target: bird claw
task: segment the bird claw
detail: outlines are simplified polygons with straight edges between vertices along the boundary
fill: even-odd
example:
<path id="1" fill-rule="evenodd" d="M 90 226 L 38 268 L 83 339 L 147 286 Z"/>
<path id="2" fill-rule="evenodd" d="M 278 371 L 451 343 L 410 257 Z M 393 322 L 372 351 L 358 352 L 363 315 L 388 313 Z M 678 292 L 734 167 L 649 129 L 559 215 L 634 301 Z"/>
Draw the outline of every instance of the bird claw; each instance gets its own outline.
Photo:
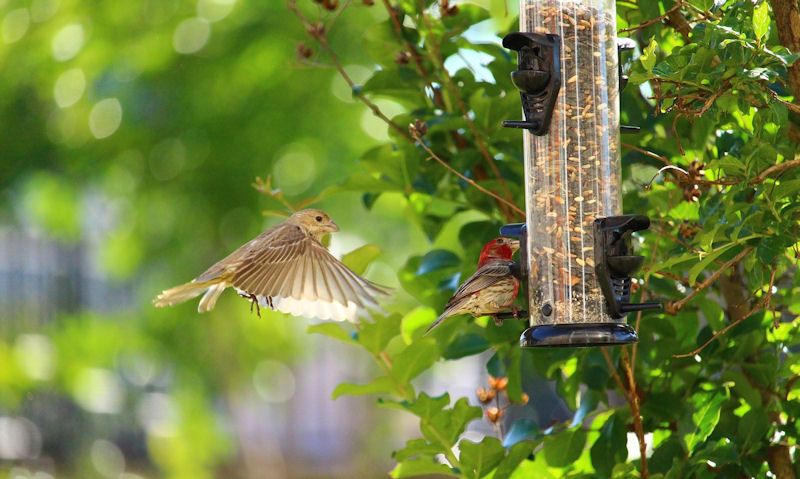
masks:
<path id="1" fill-rule="evenodd" d="M 504 320 L 497 315 L 491 315 L 492 318 L 496 326 L 500 326 L 502 325 Z"/>
<path id="2" fill-rule="evenodd" d="M 251 293 L 249 293 L 246 297 L 251 301 L 250 310 L 251 315 L 253 311 L 254 306 L 255 307 L 257 316 L 261 318 L 260 310 L 260 306 L 258 302 L 257 296 Z"/>

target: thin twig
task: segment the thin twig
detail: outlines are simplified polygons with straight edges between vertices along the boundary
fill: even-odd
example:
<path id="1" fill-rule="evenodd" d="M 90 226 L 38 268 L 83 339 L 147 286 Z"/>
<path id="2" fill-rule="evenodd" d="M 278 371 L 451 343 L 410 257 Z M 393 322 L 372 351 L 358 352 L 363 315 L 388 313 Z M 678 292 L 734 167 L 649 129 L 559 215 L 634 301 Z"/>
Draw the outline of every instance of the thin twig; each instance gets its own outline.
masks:
<path id="1" fill-rule="evenodd" d="M 642 420 L 638 393 L 632 365 L 626 349 L 623 349 L 622 363 L 624 372 L 628 382 L 629 396 L 629 403 L 633 420 L 634 429 L 640 449 L 640 475 L 642 479 L 647 479 L 649 476 L 648 465 L 646 453 L 647 447 Z"/>
<path id="2" fill-rule="evenodd" d="M 618 30 L 618 33 L 627 33 L 637 31 L 648 27 L 667 19 L 671 13 L 679 10 L 683 5 L 683 0 L 677 2 L 673 7 L 668 10 L 663 14 L 635 26 L 624 29 Z"/>
<path id="3" fill-rule="evenodd" d="M 627 397 L 628 393 L 626 388 L 624 385 L 615 365 L 614 365 L 609 353 L 608 352 L 606 347 L 601 347 L 600 349 L 603 356 L 606 362 L 614 380 L 622 393 Z"/>
<path id="4" fill-rule="evenodd" d="M 773 268 L 771 273 L 770 280 L 766 295 L 760 302 L 739 318 L 718 331 L 715 334 L 699 347 L 692 351 L 682 354 L 676 354 L 671 357 L 675 358 L 680 358 L 693 357 L 701 352 L 713 342 L 725 334 L 730 330 L 762 309 L 769 308 L 771 301 L 776 272 L 776 268 Z"/>
<path id="5" fill-rule="evenodd" d="M 716 271 L 700 284 L 688 295 L 678 301 L 668 303 L 665 307 L 665 311 L 669 314 L 676 314 L 691 300 L 718 280 L 721 274 L 744 259 L 747 255 L 753 251 L 754 247 L 747 247 L 738 254 L 735 257 L 723 264 L 723 266 Z"/>
<path id="6" fill-rule="evenodd" d="M 623 142 L 622 146 L 626 148 L 631 149 L 640 153 L 648 157 L 653 158 L 662 162 L 666 165 L 670 165 L 671 164 L 670 160 L 666 157 L 653 152 L 642 148 L 635 145 Z"/>
<path id="7" fill-rule="evenodd" d="M 452 78 L 448 73 L 445 67 L 441 52 L 440 45 L 433 41 L 429 37 L 430 47 L 425 49 L 433 64 L 438 68 L 441 75 L 441 82 L 445 87 L 455 101 L 480 153 L 492 173 L 497 179 L 507 200 L 512 200 L 513 196 L 493 157 L 489 151 L 482 135 L 469 114 L 469 110 Z M 432 31 L 433 27 L 428 20 L 423 7 L 420 11 L 421 18 L 428 31 Z"/>
<path id="8" fill-rule="evenodd" d="M 332 63 L 341 76 L 350 87 L 351 91 L 355 91 L 357 85 L 346 71 L 343 66 L 337 55 L 329 43 L 324 27 L 320 27 L 311 23 L 307 17 L 298 8 L 296 0 L 288 0 L 287 4 L 289 9 L 298 17 L 311 37 L 315 39 L 323 50 L 329 55 Z M 406 130 L 386 116 L 376 104 L 363 95 L 357 93 L 356 98 L 368 107 L 373 113 L 376 116 L 386 123 L 388 126 L 407 139 L 413 140 L 407 130 Z"/>
<path id="9" fill-rule="evenodd" d="M 764 182 L 767 178 L 777 173 L 781 173 L 787 170 L 794 168 L 800 167 L 800 158 L 796 159 L 777 164 L 767 168 L 754 178 L 750 183 L 753 184 Z"/>
<path id="10" fill-rule="evenodd" d="M 434 152 L 430 148 L 421 138 L 418 133 L 411 133 L 412 136 L 418 145 L 422 147 L 429 155 L 429 159 L 433 159 L 443 166 L 449 171 L 457 176 L 461 179 L 477 189 L 509 207 L 515 212 L 524 217 L 525 213 L 524 211 L 512 203 L 480 185 L 471 179 L 459 172 L 446 162 Z"/>

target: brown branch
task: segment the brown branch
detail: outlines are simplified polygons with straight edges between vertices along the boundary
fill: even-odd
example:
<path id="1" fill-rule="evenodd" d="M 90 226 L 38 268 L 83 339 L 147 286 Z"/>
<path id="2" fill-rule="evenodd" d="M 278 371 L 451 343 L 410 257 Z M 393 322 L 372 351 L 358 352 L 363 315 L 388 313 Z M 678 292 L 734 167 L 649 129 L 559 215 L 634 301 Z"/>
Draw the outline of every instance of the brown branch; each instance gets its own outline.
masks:
<path id="1" fill-rule="evenodd" d="M 606 347 L 600 349 L 611 374 L 617 386 L 623 394 L 631 410 L 634 428 L 639 445 L 641 458 L 640 461 L 641 467 L 640 474 L 641 478 L 645 479 L 649 477 L 648 467 L 646 453 L 647 446 L 645 438 L 640 405 L 636 383 L 632 368 L 632 363 L 627 354 L 627 349 L 623 349 L 622 364 L 627 386 L 623 381 L 614 364 Z"/>
<path id="2" fill-rule="evenodd" d="M 774 284 L 776 269 L 773 269 L 771 275 L 767 293 L 763 299 L 755 306 L 726 326 L 717 332 L 709 339 L 699 347 L 692 351 L 687 353 L 673 355 L 672 358 L 681 358 L 692 357 L 702 352 L 705 348 L 739 324 L 750 317 L 757 312 L 763 309 L 768 308 L 772 297 L 772 289 Z"/>
<path id="3" fill-rule="evenodd" d="M 755 184 L 760 183 L 764 181 L 769 177 L 775 174 L 782 173 L 790 169 L 800 167 L 800 158 L 796 159 L 777 164 L 767 168 L 757 175 L 750 183 Z"/>
<path id="4" fill-rule="evenodd" d="M 397 14 L 397 10 L 389 3 L 389 0 L 382 0 L 385 8 L 390 18 L 396 33 L 401 41 L 404 43 L 420 74 L 426 83 L 430 84 L 429 73 L 425 67 L 421 56 L 413 44 L 407 39 L 403 33 L 403 26 Z"/>
<path id="5" fill-rule="evenodd" d="M 671 161 L 668 158 L 650 151 L 642 148 L 635 145 L 623 142 L 622 146 L 641 153 L 646 156 L 657 160 L 662 162 L 667 165 L 671 165 Z"/>
<path id="6" fill-rule="evenodd" d="M 680 10 L 673 10 L 667 14 L 667 23 L 683 37 L 685 43 L 690 43 L 690 35 L 692 28 L 686 18 L 681 12 Z"/>
<path id="7" fill-rule="evenodd" d="M 433 151 L 422 139 L 417 132 L 411 133 L 411 134 L 417 144 L 421 147 L 428 153 L 429 159 L 433 159 L 443 166 L 446 169 L 480 191 L 492 197 L 499 202 L 505 205 L 512 210 L 522 216 L 525 217 L 525 212 L 512 203 L 493 192 L 485 188 L 456 170 Z"/>
<path id="8" fill-rule="evenodd" d="M 507 200 L 513 200 L 513 195 L 488 148 L 484 139 L 474 122 L 469 115 L 469 109 L 463 99 L 458 89 L 445 67 L 439 44 L 428 37 L 429 47 L 425 49 L 430 59 L 441 75 L 440 81 L 445 87 L 455 102 L 473 138 L 477 148 L 492 173 L 497 179 L 503 191 L 503 194 Z M 428 31 L 433 31 L 433 27 L 427 17 L 424 11 L 424 6 L 420 7 L 420 15 Z M 510 220 L 511 216 L 508 211 L 503 211 Z"/>
<path id="9" fill-rule="evenodd" d="M 624 372 L 628 382 L 629 396 L 629 403 L 633 420 L 634 430 L 639 445 L 640 455 L 640 478 L 645 479 L 649 477 L 648 465 L 646 453 L 647 445 L 645 438 L 640 406 L 640 402 L 633 370 L 633 366 L 628 355 L 627 348 L 623 349 L 622 362 Z"/>
<path id="10" fill-rule="evenodd" d="M 325 27 L 321 25 L 314 24 L 302 13 L 297 5 L 296 0 L 288 0 L 287 5 L 289 9 L 297 16 L 311 37 L 315 39 L 323 50 L 328 54 L 334 66 L 341 76 L 350 87 L 354 92 L 357 85 L 346 71 L 343 66 L 337 55 L 329 43 Z M 387 117 L 376 104 L 361 94 L 356 94 L 356 98 L 360 101 L 372 111 L 374 115 L 383 121 L 391 128 L 410 141 L 413 141 L 408 131 Z"/>
<path id="11" fill-rule="evenodd" d="M 646 28 L 662 21 L 668 19 L 669 15 L 674 12 L 678 12 L 683 5 L 683 1 L 678 1 L 675 5 L 668 10 L 663 14 L 646 21 L 633 27 L 628 28 L 624 29 L 618 30 L 618 33 L 627 33 L 637 31 Z"/>
<path id="12" fill-rule="evenodd" d="M 773 17 L 777 28 L 778 34 L 781 44 L 793 52 L 800 52 L 800 4 L 795 0 L 768 0 L 773 10 Z M 795 97 L 795 102 L 800 101 L 800 62 L 796 62 L 788 69 L 789 75 L 789 85 Z"/>
<path id="13" fill-rule="evenodd" d="M 678 313 L 687 303 L 693 299 L 703 291 L 716 282 L 723 273 L 733 266 L 737 264 L 746 257 L 749 253 L 753 251 L 754 247 L 747 247 L 733 258 L 725 263 L 725 264 L 701 283 L 688 295 L 678 301 L 668 303 L 664 308 L 666 313 L 674 315 Z"/>
<path id="14" fill-rule="evenodd" d="M 609 354 L 606 347 L 601 347 L 600 350 L 603 355 L 613 379 L 616 383 L 620 390 L 627 398 L 628 392 L 618 372 L 616 367 L 613 363 Z"/>

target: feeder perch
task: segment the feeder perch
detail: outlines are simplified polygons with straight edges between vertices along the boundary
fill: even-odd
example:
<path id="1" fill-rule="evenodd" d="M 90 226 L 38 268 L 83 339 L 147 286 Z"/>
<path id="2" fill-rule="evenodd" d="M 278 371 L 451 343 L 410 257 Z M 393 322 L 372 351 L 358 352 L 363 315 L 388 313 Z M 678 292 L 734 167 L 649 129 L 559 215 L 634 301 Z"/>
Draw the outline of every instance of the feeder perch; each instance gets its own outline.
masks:
<path id="1" fill-rule="evenodd" d="M 520 338 L 522 347 L 597 346 L 633 343 L 638 340 L 636 333 L 625 321 L 627 313 L 660 308 L 660 303 L 630 304 L 631 277 L 641 266 L 643 258 L 633 254 L 632 233 L 649 228 L 649 218 L 639 215 L 622 216 L 620 185 L 619 132 L 637 132 L 638 127 L 621 127 L 619 121 L 619 93 L 628 79 L 622 75 L 618 51 L 633 47 L 630 41 L 617 42 L 615 0 L 520 0 L 520 31 L 504 37 L 503 46 L 517 52 L 519 69 L 511 74 L 512 82 L 520 92 L 524 120 L 503 122 L 506 127 L 523 129 L 526 181 L 526 223 L 505 226 L 500 233 L 521 238 L 519 275 L 527 288 L 529 327 Z"/>

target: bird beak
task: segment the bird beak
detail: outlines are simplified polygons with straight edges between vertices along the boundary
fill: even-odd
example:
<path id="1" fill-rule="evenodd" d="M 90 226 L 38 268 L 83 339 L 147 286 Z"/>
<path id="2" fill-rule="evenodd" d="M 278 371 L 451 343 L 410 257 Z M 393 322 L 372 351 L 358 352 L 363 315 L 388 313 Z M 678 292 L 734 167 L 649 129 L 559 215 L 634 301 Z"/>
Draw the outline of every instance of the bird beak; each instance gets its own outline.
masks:
<path id="1" fill-rule="evenodd" d="M 520 241 L 515 239 L 510 242 L 510 245 L 513 253 L 519 250 L 520 248 Z"/>
<path id="2" fill-rule="evenodd" d="M 331 220 L 329 225 L 331 233 L 332 232 L 337 232 L 339 231 L 339 227 L 335 222 Z"/>

